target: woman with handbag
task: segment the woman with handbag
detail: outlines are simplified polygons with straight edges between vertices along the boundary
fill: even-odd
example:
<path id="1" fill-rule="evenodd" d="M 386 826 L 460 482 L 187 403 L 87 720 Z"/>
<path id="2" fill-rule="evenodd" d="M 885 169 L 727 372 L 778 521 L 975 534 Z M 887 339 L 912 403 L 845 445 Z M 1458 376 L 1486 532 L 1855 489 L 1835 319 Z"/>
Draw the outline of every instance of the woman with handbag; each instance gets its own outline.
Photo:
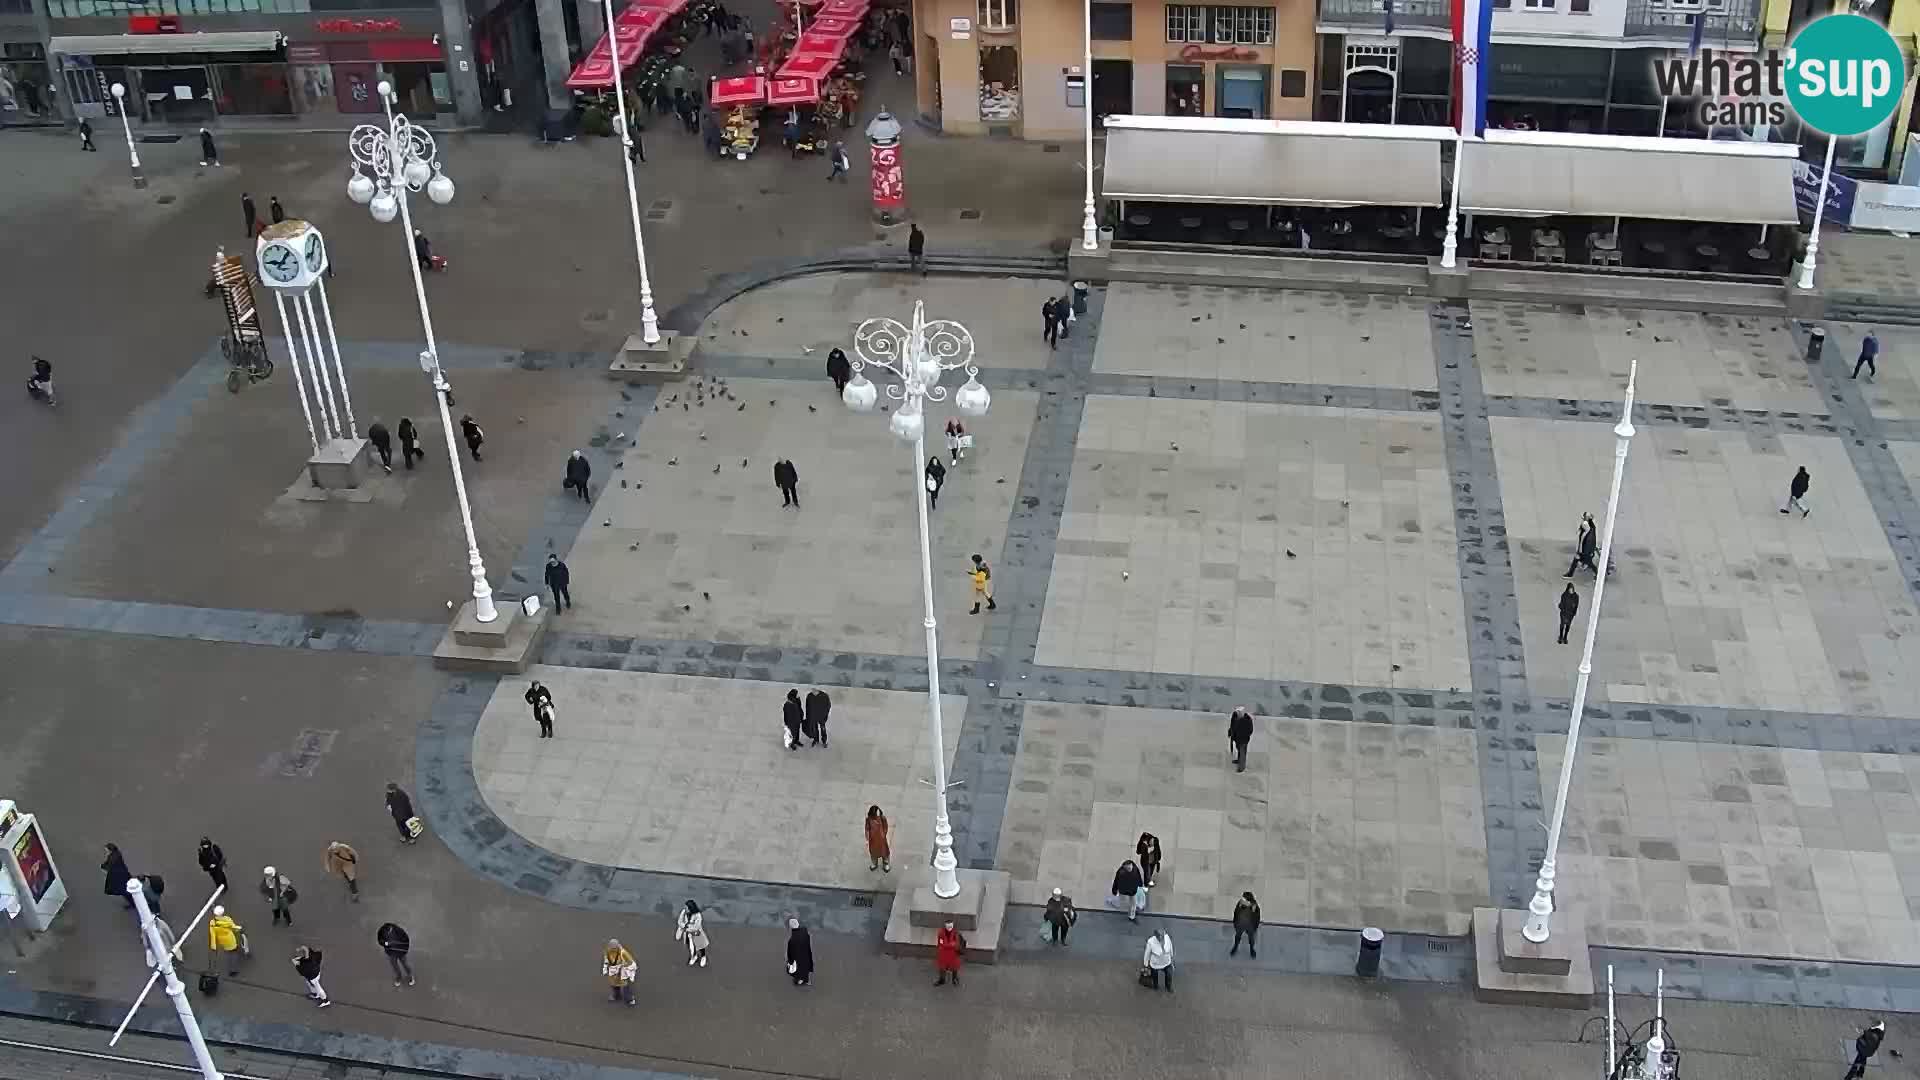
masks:
<path id="1" fill-rule="evenodd" d="M 1153 833 L 1143 831 L 1137 842 L 1136 853 L 1139 858 L 1139 865 L 1144 876 L 1145 884 L 1150 888 L 1156 884 L 1158 871 L 1162 861 L 1161 843 Z"/>
<path id="2" fill-rule="evenodd" d="M 1172 970 L 1174 952 L 1169 933 L 1163 928 L 1149 935 L 1143 955 L 1141 978 L 1143 984 L 1155 989 L 1159 989 L 1163 978 L 1166 992 L 1173 993 Z"/>
<path id="3" fill-rule="evenodd" d="M 940 463 L 937 454 L 929 459 L 925 472 L 925 484 L 929 497 L 929 509 L 937 509 L 937 499 L 945 478 L 947 469 Z"/>
<path id="4" fill-rule="evenodd" d="M 966 434 L 963 424 L 956 418 L 949 420 L 946 426 L 946 440 L 953 464 L 957 465 L 964 455 L 964 450 L 971 446 L 971 437 Z"/>
<path id="5" fill-rule="evenodd" d="M 395 783 L 390 782 L 386 789 L 385 805 L 395 824 L 403 843 L 410 844 L 415 842 L 423 830 L 423 825 L 415 815 L 409 796 Z"/>
<path id="6" fill-rule="evenodd" d="M 616 939 L 609 939 L 603 953 L 602 973 L 607 978 L 611 999 L 617 1003 L 623 1001 L 629 1008 L 634 1005 L 633 983 L 637 973 L 637 965 L 631 953 Z"/>
<path id="7" fill-rule="evenodd" d="M 688 965 L 706 966 L 709 938 L 704 929 L 702 912 L 696 902 L 689 899 L 678 916 L 675 936 L 676 940 L 684 940 L 689 954 Z"/>
<path id="8" fill-rule="evenodd" d="M 810 986 L 811 976 L 814 970 L 814 962 L 808 932 L 797 917 L 789 917 L 788 922 L 790 934 L 786 949 L 787 973 L 796 987 Z"/>

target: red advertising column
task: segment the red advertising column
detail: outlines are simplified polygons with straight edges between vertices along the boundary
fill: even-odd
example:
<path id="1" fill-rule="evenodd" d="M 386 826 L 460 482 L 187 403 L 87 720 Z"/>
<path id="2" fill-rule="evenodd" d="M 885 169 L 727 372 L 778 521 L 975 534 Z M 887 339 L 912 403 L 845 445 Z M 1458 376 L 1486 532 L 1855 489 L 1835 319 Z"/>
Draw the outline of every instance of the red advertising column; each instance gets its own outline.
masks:
<path id="1" fill-rule="evenodd" d="M 907 218 L 902 161 L 901 126 L 884 108 L 871 121 L 866 130 L 871 152 L 871 193 L 875 218 L 881 225 L 893 225 Z"/>

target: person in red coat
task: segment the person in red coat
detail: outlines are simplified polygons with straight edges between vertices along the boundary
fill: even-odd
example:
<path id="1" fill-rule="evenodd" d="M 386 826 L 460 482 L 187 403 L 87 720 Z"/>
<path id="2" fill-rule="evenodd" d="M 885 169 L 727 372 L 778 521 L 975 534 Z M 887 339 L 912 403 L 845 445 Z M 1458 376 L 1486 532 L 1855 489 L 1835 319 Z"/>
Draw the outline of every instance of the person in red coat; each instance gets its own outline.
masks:
<path id="1" fill-rule="evenodd" d="M 944 985 L 950 974 L 955 985 L 959 983 L 962 960 L 966 946 L 965 938 L 956 930 L 953 922 L 948 920 L 936 936 L 936 965 L 938 976 L 935 986 Z"/>

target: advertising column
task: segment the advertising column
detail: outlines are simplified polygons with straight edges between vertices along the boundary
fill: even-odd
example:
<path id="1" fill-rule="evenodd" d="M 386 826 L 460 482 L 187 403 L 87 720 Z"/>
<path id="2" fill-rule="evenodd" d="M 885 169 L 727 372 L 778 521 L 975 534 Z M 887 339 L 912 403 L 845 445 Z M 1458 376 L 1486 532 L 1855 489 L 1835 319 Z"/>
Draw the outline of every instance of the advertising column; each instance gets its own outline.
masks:
<path id="1" fill-rule="evenodd" d="M 66 890 L 35 817 L 18 811 L 12 800 L 0 800 L 0 871 L 7 877 L 13 894 L 8 908 L 17 903 L 19 910 L 17 917 L 10 909 L 7 915 L 21 919 L 32 933 L 44 933 L 65 902 Z"/>
<path id="2" fill-rule="evenodd" d="M 902 159 L 901 126 L 884 108 L 869 125 L 866 132 L 870 141 L 871 157 L 871 194 L 875 219 L 882 225 L 894 225 L 906 217 Z"/>

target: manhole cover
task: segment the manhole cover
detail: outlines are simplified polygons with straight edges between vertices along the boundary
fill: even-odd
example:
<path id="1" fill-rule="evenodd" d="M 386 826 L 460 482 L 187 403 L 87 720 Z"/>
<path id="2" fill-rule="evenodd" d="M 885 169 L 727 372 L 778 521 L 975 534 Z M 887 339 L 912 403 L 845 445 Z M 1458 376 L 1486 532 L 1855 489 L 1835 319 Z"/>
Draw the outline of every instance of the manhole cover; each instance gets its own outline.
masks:
<path id="1" fill-rule="evenodd" d="M 960 220 L 979 220 L 982 215 L 980 210 L 976 209 L 962 209 L 959 213 Z"/>
<path id="2" fill-rule="evenodd" d="M 139 137 L 139 142 L 146 144 L 168 144 L 180 142 L 183 136 L 177 134 L 146 134 Z"/>
<path id="3" fill-rule="evenodd" d="M 671 209 L 673 205 L 673 201 L 669 199 L 657 199 L 649 203 L 648 208 L 648 213 L 657 212 L 664 212 Z"/>
<path id="4" fill-rule="evenodd" d="M 1053 143 L 1043 144 L 1043 153 L 1057 153 L 1061 152 L 1062 148 L 1061 144 Z"/>
<path id="5" fill-rule="evenodd" d="M 599 323 L 606 322 L 610 317 L 610 311 L 602 310 L 588 311 L 584 317 L 584 321 L 591 323 Z"/>
<path id="6" fill-rule="evenodd" d="M 155 198 L 158 205 L 167 205 L 176 201 L 176 196 L 172 195 L 162 195 Z"/>
<path id="7" fill-rule="evenodd" d="M 646 220 L 653 221 L 663 221 L 669 216 L 667 212 L 663 210 L 648 210 L 643 215 Z"/>

